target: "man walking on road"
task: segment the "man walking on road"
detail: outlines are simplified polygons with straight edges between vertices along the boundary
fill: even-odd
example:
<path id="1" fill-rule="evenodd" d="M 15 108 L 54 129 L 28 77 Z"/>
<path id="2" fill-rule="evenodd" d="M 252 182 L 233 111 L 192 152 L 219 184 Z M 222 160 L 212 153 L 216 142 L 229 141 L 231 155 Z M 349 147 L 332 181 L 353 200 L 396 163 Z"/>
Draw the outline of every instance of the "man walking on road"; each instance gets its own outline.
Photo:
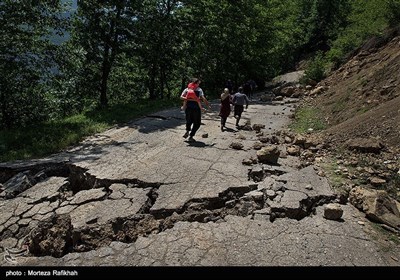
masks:
<path id="1" fill-rule="evenodd" d="M 201 109 L 198 103 L 194 100 L 187 100 L 187 106 L 185 110 L 186 120 L 186 131 L 183 137 L 185 138 L 189 137 L 188 142 L 195 142 L 194 137 L 201 124 Z M 193 83 L 197 84 L 197 88 L 195 89 L 195 93 L 197 97 L 201 100 L 209 107 L 210 107 L 209 103 L 205 97 L 203 91 L 199 86 L 201 81 L 198 79 L 193 79 Z M 188 87 L 181 93 L 181 99 L 184 101 L 188 92 Z"/>
<path id="2" fill-rule="evenodd" d="M 234 104 L 234 116 L 236 119 L 236 127 L 239 127 L 239 122 L 241 118 L 242 113 L 244 110 L 244 106 L 246 103 L 246 109 L 248 108 L 249 100 L 247 96 L 243 93 L 243 88 L 241 87 L 239 87 L 239 91 L 233 95 L 232 103 Z"/>

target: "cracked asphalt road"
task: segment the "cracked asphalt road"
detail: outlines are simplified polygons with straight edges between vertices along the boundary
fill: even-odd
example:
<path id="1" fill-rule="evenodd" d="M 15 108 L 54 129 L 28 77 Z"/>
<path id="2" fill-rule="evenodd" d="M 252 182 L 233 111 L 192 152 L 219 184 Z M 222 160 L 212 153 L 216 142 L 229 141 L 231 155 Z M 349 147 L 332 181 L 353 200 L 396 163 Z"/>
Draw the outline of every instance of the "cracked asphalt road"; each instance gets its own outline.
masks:
<path id="1" fill-rule="evenodd" d="M 19 194 L 14 198 L 0 200 L 0 253 L 5 255 L 8 248 L 20 248 L 29 234 L 43 221 L 55 214 L 69 214 L 74 232 L 84 240 L 86 233 L 96 230 L 100 236 L 104 228 L 121 220 L 125 221 L 143 214 L 149 219 L 149 230 L 137 231 L 131 241 L 119 240 L 117 234 L 103 231 L 108 241 L 97 242 L 84 250 L 70 249 L 62 257 L 40 256 L 31 253 L 12 257 L 12 263 L 1 257 L 0 265 L 27 266 L 222 266 L 384 266 L 388 264 L 380 253 L 380 249 L 365 232 L 358 221 L 365 221 L 363 215 L 350 205 L 342 205 L 344 215 L 342 221 L 333 221 L 323 218 L 323 205 L 335 198 L 326 179 L 318 176 L 314 167 L 299 169 L 299 160 L 294 157 L 281 157 L 278 162 L 279 166 L 267 168 L 284 170 L 282 175 L 271 175 L 261 182 L 253 182 L 248 178 L 249 167 L 242 164 L 243 160 L 255 156 L 254 144 L 258 139 L 254 131 L 238 130 L 234 128 L 234 120 L 231 116 L 227 121 L 228 131 L 221 132 L 219 127 L 218 104 L 214 103 L 212 110 L 203 115 L 203 124 L 197 134 L 195 143 L 187 143 L 182 136 L 185 132 L 184 114 L 177 109 L 166 110 L 89 138 L 79 146 L 50 158 L 36 161 L 0 164 L 0 172 L 13 174 L 46 164 L 67 164 L 70 170 L 68 176 L 51 176 Z M 259 103 L 253 102 L 244 113 L 241 125 L 248 121 L 252 124 L 264 124 L 264 136 L 272 135 L 287 125 L 294 110 L 294 102 Z M 240 142 L 245 147 L 241 150 L 234 150 L 229 147 L 232 142 Z"/>

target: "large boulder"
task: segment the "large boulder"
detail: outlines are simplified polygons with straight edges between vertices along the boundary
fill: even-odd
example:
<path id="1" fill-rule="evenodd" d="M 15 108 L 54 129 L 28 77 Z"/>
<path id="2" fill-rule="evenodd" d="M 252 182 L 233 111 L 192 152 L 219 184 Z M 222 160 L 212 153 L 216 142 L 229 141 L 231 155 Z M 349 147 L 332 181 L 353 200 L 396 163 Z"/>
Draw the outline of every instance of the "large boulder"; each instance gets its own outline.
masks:
<path id="1" fill-rule="evenodd" d="M 262 163 L 271 164 L 277 164 L 280 154 L 280 152 L 277 146 L 273 145 L 272 145 L 265 147 L 258 151 L 257 154 L 258 161 Z"/>
<path id="2" fill-rule="evenodd" d="M 380 153 L 380 152 L 384 147 L 384 146 L 380 140 L 372 138 L 354 138 L 356 139 L 351 139 L 346 142 L 346 144 L 349 150 L 353 150 L 365 153 Z"/>
<path id="3" fill-rule="evenodd" d="M 327 204 L 324 208 L 324 217 L 329 220 L 339 220 L 341 219 L 343 214 L 343 210 L 339 204 L 335 203 L 329 203 L 331 204 Z"/>
<path id="4" fill-rule="evenodd" d="M 350 203 L 360 210 L 366 213 L 366 216 L 373 221 L 385 224 L 397 229 L 400 230 L 400 216 L 399 203 L 388 195 L 386 191 L 382 190 L 371 190 L 359 187 L 356 187 L 350 191 L 349 198 Z"/>

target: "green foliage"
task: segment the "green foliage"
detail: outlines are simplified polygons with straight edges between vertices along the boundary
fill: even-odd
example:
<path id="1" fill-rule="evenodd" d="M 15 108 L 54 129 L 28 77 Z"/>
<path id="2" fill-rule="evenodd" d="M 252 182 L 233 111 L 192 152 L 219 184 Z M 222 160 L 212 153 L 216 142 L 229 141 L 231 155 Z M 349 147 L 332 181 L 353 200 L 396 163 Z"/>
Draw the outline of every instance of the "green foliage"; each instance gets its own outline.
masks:
<path id="1" fill-rule="evenodd" d="M 172 105 L 176 106 L 180 101 L 172 99 L 164 102 L 158 101 L 148 102 L 150 101 L 142 100 L 134 104 L 124 104 L 116 105 L 103 109 L 93 109 L 84 113 L 58 120 L 50 121 L 20 129 L 4 130 L 0 131 L 0 162 L 41 157 L 60 151 L 72 145 L 76 144 L 85 137 L 92 134 L 104 131 L 114 125 L 130 121 L 134 118 L 148 114 L 148 113 L 171 107 Z"/>
<path id="2" fill-rule="evenodd" d="M 47 119 L 51 109 L 52 97 L 47 94 L 54 67 L 56 66 L 53 56 L 57 48 L 50 40 L 51 36 L 58 33 L 65 26 L 61 14 L 63 9 L 60 1 L 46 0 L 40 1 L 26 0 L 0 1 L 0 34 L 1 38 L 0 45 L 0 128 L 24 125 Z"/>
<path id="3" fill-rule="evenodd" d="M 138 10 L 140 5 L 140 1 L 136 1 L 110 0 L 101 2 L 92 0 L 80 1 L 79 3 L 76 16 L 74 17 L 73 42 L 73 47 L 83 50 L 84 55 L 81 59 L 81 73 L 77 85 L 82 92 L 87 95 L 98 95 L 99 104 L 105 108 L 108 104 L 109 80 L 118 61 L 118 55 L 128 52 L 133 45 L 134 32 L 136 29 L 136 23 L 133 19 L 138 16 Z"/>
<path id="4" fill-rule="evenodd" d="M 174 0 L 160 3 L 160 1 L 154 0 L 144 0 L 141 4 L 138 16 L 140 20 L 137 24 L 137 39 L 139 41 L 135 50 L 139 57 L 135 60 L 137 68 L 137 80 L 141 86 L 141 92 L 146 94 L 152 100 L 157 99 L 172 98 L 176 88 L 173 84 L 179 84 L 182 77 L 183 68 L 185 64 L 186 57 L 184 48 L 187 43 L 185 40 L 189 39 L 189 35 L 184 33 L 186 14 L 182 14 L 182 7 L 179 1 Z"/>
<path id="5" fill-rule="evenodd" d="M 351 3 L 349 0 L 338 0 L 334 1 L 318 0 L 311 1 L 307 0 L 298 0 L 299 10 L 298 18 L 297 22 L 301 27 L 302 25 L 304 40 L 305 38 L 304 47 L 310 51 L 327 50 L 329 40 L 336 38 L 340 29 L 346 25 L 347 21 L 347 17 Z"/>
<path id="6" fill-rule="evenodd" d="M 4 131 L 1 132 L 0 141 L 0 161 L 5 161 L 41 157 L 60 150 L 70 145 L 78 143 L 84 136 L 99 132 L 107 126 L 104 124 L 95 123 L 83 115 L 77 115 L 62 120 L 50 121 L 23 129 L 16 129 Z"/>
<path id="7" fill-rule="evenodd" d="M 320 116 L 320 112 L 317 108 L 313 107 L 309 107 L 305 106 L 306 107 L 301 107 L 297 109 L 295 115 L 295 119 L 290 126 L 291 129 L 299 133 L 303 133 L 307 132 L 310 128 L 314 131 L 318 131 L 323 130 L 326 128 L 326 123 L 322 120 Z"/>
<path id="8" fill-rule="evenodd" d="M 331 39 L 331 48 L 327 54 L 327 58 L 335 65 L 338 65 L 343 62 L 347 54 L 359 47 L 368 37 L 378 34 L 388 25 L 387 6 L 388 1 L 376 0 L 371 0 L 367 1 L 361 0 L 353 0 L 351 6 L 350 13 L 347 18 L 348 23 L 340 32 L 339 36 L 335 39 Z"/>
<path id="9" fill-rule="evenodd" d="M 387 3 L 386 8 L 385 15 L 387 18 L 390 26 L 396 26 L 400 24 L 400 0 L 386 0 Z"/>
<path id="10" fill-rule="evenodd" d="M 326 77 L 325 70 L 326 62 L 324 56 L 322 52 L 318 52 L 316 55 L 308 65 L 305 71 L 305 74 L 301 82 L 306 84 L 307 83 L 311 80 L 316 82 L 320 81 Z"/>

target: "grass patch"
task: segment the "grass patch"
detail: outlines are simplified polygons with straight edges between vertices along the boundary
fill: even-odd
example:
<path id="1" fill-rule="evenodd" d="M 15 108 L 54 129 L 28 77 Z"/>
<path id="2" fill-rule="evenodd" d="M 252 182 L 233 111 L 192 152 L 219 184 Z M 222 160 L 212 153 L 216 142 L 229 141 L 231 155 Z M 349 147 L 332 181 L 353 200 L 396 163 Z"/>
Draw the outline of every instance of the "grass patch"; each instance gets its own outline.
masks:
<path id="1" fill-rule="evenodd" d="M 365 113 L 369 111 L 371 109 L 365 106 L 362 107 L 357 110 L 358 115 L 359 114 L 360 115 Z"/>
<path id="2" fill-rule="evenodd" d="M 376 223 L 372 222 L 372 226 L 379 234 L 379 235 L 383 236 L 384 239 L 389 240 L 396 244 L 397 246 L 400 245 L 400 237 L 395 234 L 388 231 L 381 227 L 381 224 Z M 394 248 L 388 247 L 383 249 L 387 252 L 391 251 Z"/>
<path id="3" fill-rule="evenodd" d="M 338 190 L 342 187 L 345 182 L 345 180 L 344 175 L 340 174 L 338 174 L 334 171 L 338 170 L 338 166 L 339 167 L 332 159 L 332 161 L 322 164 L 321 163 L 321 167 L 325 172 L 328 180 L 333 189 Z"/>
<path id="4" fill-rule="evenodd" d="M 106 109 L 91 110 L 86 112 L 63 119 L 46 122 L 33 126 L 17 129 L 0 131 L 0 162 L 37 158 L 49 155 L 60 151 L 70 146 L 77 144 L 87 136 L 104 131 L 117 124 L 124 123 L 141 116 L 167 108 L 178 106 L 179 102 L 177 98 L 172 100 L 156 100 L 158 101 L 143 100 L 139 101 L 134 104 L 115 105 Z"/>
<path id="5" fill-rule="evenodd" d="M 340 101 L 335 103 L 332 108 L 332 112 L 334 113 L 338 113 L 344 111 L 344 110 L 346 106 L 346 101 L 344 100 L 340 100 Z"/>
<path id="6" fill-rule="evenodd" d="M 337 102 L 334 103 L 332 107 L 332 112 L 336 114 L 337 113 L 341 113 L 339 112 L 345 111 L 346 108 L 348 103 L 349 102 L 351 97 L 351 93 L 349 92 L 347 92 L 344 97 Z"/>
<path id="7" fill-rule="evenodd" d="M 321 116 L 321 112 L 316 108 L 312 107 L 301 107 L 296 111 L 295 116 L 295 120 L 291 123 L 289 127 L 293 130 L 298 133 L 302 133 L 307 132 L 310 128 L 314 130 L 315 131 L 320 131 L 326 129 L 326 124 L 323 120 Z"/>
<path id="8" fill-rule="evenodd" d="M 368 84 L 368 80 L 364 78 L 361 78 L 360 84 L 363 86 L 366 86 Z"/>

